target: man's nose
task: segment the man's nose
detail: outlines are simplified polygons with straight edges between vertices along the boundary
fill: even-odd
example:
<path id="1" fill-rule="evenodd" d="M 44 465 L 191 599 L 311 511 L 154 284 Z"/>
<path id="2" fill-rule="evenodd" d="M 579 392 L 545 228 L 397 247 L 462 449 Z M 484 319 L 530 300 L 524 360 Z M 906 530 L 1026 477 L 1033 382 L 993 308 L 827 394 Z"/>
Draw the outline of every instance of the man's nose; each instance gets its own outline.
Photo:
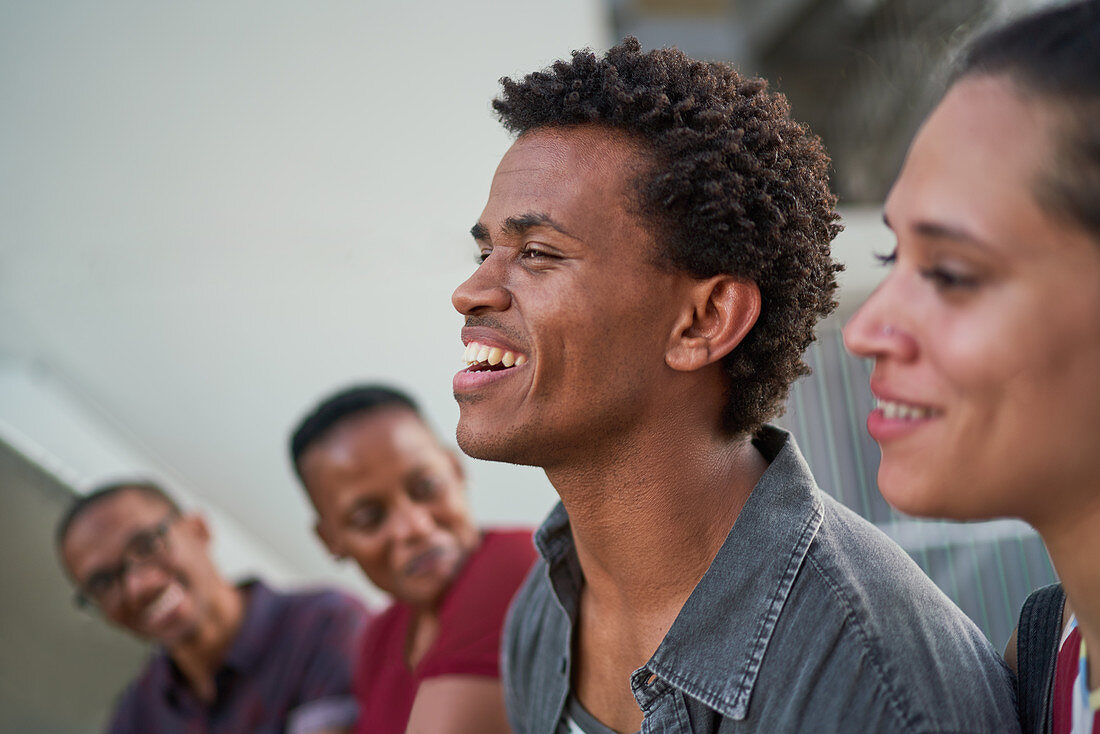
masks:
<path id="1" fill-rule="evenodd" d="M 511 294 L 505 284 L 506 266 L 504 252 L 494 251 L 482 262 L 470 277 L 456 288 L 452 295 L 452 303 L 457 311 L 465 316 L 487 311 L 505 311 L 511 303 Z"/>
<path id="2" fill-rule="evenodd" d="M 128 602 L 134 600 L 141 602 L 150 594 L 158 590 L 164 583 L 165 571 L 157 564 L 152 559 L 130 563 L 123 569 L 120 581 L 122 590 Z"/>

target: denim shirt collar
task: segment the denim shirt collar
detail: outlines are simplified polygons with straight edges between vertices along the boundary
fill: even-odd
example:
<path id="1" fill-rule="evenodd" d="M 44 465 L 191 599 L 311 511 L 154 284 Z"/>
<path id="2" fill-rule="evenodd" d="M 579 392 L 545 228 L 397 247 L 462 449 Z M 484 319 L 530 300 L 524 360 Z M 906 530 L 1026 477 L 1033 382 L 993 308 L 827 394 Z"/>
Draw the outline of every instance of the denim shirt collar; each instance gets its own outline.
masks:
<path id="1" fill-rule="evenodd" d="M 712 562 L 651 659 L 630 678 L 633 692 L 645 709 L 647 700 L 669 685 L 676 688 L 724 716 L 740 720 L 747 716 L 749 702 L 766 650 L 798 572 L 823 519 L 823 505 L 810 471 L 789 432 L 766 425 L 754 440 L 754 445 L 770 462 Z M 582 580 L 566 511 L 559 502 L 535 536 L 536 546 L 548 564 L 552 589 L 571 623 L 575 621 Z M 653 674 L 665 685 L 646 685 Z"/>

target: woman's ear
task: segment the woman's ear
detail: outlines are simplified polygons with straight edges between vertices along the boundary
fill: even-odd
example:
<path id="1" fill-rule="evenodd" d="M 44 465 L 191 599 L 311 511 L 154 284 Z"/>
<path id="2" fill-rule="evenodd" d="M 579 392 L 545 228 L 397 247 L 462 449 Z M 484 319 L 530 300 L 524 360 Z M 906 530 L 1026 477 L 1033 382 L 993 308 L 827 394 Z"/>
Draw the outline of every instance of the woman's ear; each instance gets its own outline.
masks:
<path id="1" fill-rule="evenodd" d="M 706 279 L 695 281 L 688 290 L 688 299 L 672 333 L 665 360 L 670 368 L 680 371 L 694 371 L 720 360 L 732 351 L 744 339 L 760 316 L 761 300 L 759 289 L 755 282 L 725 274 L 721 274 Z"/>
<path id="2" fill-rule="evenodd" d="M 457 477 L 464 483 L 466 479 L 465 471 L 462 459 L 458 452 L 448 447 L 445 449 L 449 455 L 454 470 Z"/>
<path id="3" fill-rule="evenodd" d="M 314 531 L 317 536 L 331 555 L 338 560 L 345 558 L 345 554 L 339 544 L 328 532 L 322 521 L 318 517 L 314 524 Z"/>

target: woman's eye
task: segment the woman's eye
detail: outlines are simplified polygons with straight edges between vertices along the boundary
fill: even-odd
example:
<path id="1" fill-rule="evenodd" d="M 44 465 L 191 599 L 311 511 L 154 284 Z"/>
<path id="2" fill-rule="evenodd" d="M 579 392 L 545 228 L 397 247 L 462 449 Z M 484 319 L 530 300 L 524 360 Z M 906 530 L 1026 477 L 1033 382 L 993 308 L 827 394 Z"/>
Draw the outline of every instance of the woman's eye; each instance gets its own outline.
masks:
<path id="1" fill-rule="evenodd" d="M 874 257 L 881 266 L 887 267 L 894 264 L 897 260 L 897 248 L 887 254 L 874 253 Z"/>
<path id="2" fill-rule="evenodd" d="M 934 284 L 936 288 L 943 290 L 950 290 L 971 289 L 979 285 L 976 277 L 943 267 L 938 266 L 922 270 L 921 275 Z"/>
<path id="3" fill-rule="evenodd" d="M 382 520 L 382 513 L 377 510 L 366 508 L 361 508 L 352 513 L 348 518 L 348 524 L 352 527 L 359 530 L 372 530 L 378 527 Z"/>
<path id="4" fill-rule="evenodd" d="M 423 501 L 434 497 L 438 490 L 439 482 L 435 478 L 429 477 L 425 477 L 416 481 L 410 488 L 410 496 L 415 500 Z"/>

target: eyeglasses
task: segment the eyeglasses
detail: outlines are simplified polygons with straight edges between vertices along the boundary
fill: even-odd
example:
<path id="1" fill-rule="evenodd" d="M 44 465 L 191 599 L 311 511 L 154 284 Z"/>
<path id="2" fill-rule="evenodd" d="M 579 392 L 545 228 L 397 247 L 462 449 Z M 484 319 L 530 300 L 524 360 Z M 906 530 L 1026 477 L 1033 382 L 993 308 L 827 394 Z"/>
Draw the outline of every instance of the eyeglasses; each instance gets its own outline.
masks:
<path id="1" fill-rule="evenodd" d="M 79 608 L 86 608 L 94 604 L 102 607 L 111 607 L 118 603 L 126 575 L 134 568 L 164 559 L 167 549 L 167 534 L 171 525 L 178 517 L 178 513 L 173 513 L 151 528 L 137 532 L 129 541 L 123 551 L 121 561 L 113 567 L 100 570 L 89 577 L 76 591 L 74 601 Z"/>

